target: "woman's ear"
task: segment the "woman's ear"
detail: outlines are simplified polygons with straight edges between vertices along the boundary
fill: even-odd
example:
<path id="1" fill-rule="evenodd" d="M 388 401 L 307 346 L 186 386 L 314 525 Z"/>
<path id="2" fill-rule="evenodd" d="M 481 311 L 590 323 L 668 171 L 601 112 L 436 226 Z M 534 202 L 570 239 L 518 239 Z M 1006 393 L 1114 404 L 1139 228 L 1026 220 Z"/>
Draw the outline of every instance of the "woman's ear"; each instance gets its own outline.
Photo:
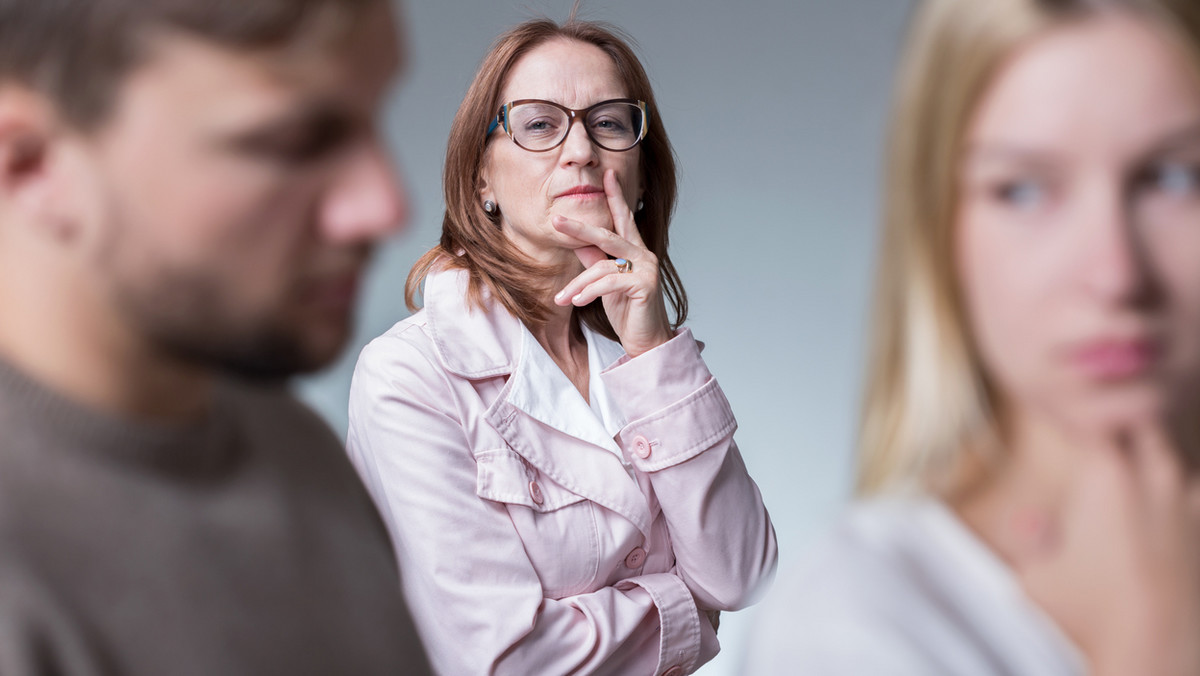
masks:
<path id="1" fill-rule="evenodd" d="M 494 192 L 491 187 L 488 170 L 485 162 L 485 166 L 480 170 L 479 179 L 479 198 L 480 202 L 489 201 L 495 202 L 496 198 Z"/>

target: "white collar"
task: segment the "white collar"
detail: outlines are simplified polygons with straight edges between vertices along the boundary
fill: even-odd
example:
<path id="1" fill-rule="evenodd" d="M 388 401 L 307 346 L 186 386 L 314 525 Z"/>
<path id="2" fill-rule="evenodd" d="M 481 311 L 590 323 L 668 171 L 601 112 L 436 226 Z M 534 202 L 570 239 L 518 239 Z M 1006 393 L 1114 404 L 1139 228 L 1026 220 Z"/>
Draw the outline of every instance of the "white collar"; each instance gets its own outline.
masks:
<path id="1" fill-rule="evenodd" d="M 475 379 L 510 374 L 508 399 L 516 407 L 543 423 L 622 456 L 613 438 L 627 422 L 605 386 L 599 374 L 626 354 L 620 344 L 596 333 L 585 325 L 581 327 L 588 345 L 589 383 L 589 405 L 524 325 L 491 297 L 487 289 L 483 290 L 483 310 L 469 306 L 466 297 L 469 275 L 465 270 L 436 268 L 426 276 L 423 295 L 426 315 L 439 359 L 445 368 L 456 375 Z"/>
<path id="2" fill-rule="evenodd" d="M 619 458 L 624 458 L 613 437 L 627 424 L 600 377 L 600 373 L 625 354 L 620 345 L 596 333 L 584 324 L 583 331 L 588 346 L 589 390 L 590 405 L 523 324 L 520 353 L 510 378 L 508 401 L 531 417 L 549 426 L 612 452 Z"/>

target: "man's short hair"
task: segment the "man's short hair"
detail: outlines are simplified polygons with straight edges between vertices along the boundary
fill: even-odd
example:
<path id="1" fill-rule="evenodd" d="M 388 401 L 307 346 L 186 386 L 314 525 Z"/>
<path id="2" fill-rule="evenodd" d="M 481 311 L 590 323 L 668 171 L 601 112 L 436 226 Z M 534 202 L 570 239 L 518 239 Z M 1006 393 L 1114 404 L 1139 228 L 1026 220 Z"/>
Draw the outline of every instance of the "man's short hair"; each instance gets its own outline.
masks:
<path id="1" fill-rule="evenodd" d="M 13 81 L 31 88 L 52 100 L 69 123 L 84 129 L 102 123 L 113 104 L 114 94 L 125 75 L 148 55 L 149 39 L 156 33 L 176 31 L 229 47 L 248 50 L 284 46 L 310 34 L 344 30 L 364 9 L 379 0 L 0 0 L 0 84 Z"/>

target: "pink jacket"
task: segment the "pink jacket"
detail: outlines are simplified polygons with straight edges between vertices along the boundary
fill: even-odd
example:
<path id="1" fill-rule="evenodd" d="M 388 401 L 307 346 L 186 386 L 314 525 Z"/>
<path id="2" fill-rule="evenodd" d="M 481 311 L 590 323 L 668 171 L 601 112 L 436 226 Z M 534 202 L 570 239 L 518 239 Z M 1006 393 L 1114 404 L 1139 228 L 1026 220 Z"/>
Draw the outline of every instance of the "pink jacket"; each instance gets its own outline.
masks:
<path id="1" fill-rule="evenodd" d="M 725 396 L 707 369 L 688 329 L 651 352 L 630 360 L 617 343 L 589 334 L 591 361 L 612 365 L 598 372 L 620 427 L 611 435 L 591 416 L 571 416 L 571 404 L 586 405 L 578 393 L 531 387 L 537 373 L 528 362 L 531 349 L 541 349 L 521 323 L 498 305 L 485 312 L 469 310 L 464 301 L 466 275 L 454 271 L 433 273 L 426 281 L 424 310 L 399 323 L 364 349 L 356 367 L 350 398 L 348 452 L 388 524 L 402 572 L 402 587 L 436 671 L 446 674 L 680 674 L 693 672 L 720 650 L 706 610 L 735 610 L 750 604 L 774 574 L 777 544 L 769 517 L 732 438 L 736 423 Z"/>

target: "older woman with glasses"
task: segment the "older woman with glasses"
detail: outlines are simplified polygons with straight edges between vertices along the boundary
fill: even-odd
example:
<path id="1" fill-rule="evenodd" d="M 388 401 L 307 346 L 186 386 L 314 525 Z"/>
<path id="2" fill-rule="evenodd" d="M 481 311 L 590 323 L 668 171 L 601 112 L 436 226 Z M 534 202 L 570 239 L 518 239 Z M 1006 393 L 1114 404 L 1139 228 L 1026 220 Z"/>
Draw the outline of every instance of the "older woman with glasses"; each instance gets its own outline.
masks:
<path id="1" fill-rule="evenodd" d="M 573 18 L 560 26 L 548 21 L 528 21 L 499 38 L 486 57 L 453 122 L 444 175 L 446 207 L 441 242 L 413 266 L 405 294 L 411 308 L 422 282 L 424 308 L 368 345 L 357 364 L 350 402 L 349 453 L 387 522 L 401 566 L 403 588 L 437 671 L 449 674 L 689 674 L 717 654 L 717 612 L 747 606 L 775 570 L 776 546 L 771 522 L 732 437 L 736 424 L 728 402 L 702 360 L 698 344 L 685 328 L 686 296 L 667 252 L 667 230 L 677 190 L 672 150 L 657 116 L 647 76 L 627 44 L 609 29 Z"/>

